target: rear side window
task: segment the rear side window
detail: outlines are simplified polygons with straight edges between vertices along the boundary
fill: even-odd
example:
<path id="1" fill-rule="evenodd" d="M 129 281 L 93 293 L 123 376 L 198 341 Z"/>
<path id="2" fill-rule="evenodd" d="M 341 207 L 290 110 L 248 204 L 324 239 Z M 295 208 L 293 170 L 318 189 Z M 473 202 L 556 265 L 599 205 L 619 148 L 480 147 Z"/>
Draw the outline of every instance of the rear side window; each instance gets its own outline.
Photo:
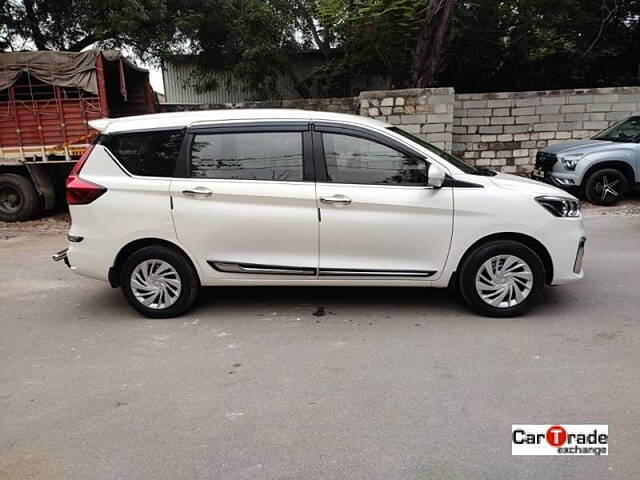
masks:
<path id="1" fill-rule="evenodd" d="M 303 181 L 303 155 L 302 136 L 301 132 L 247 132 L 238 133 L 195 134 L 193 141 L 191 156 L 191 176 L 198 178 L 255 180 L 290 181 Z"/>
<path id="2" fill-rule="evenodd" d="M 171 130 L 169 131 L 155 131 L 115 134 L 102 137 L 100 142 L 114 155 L 127 171 L 134 175 L 161 177 L 170 177 L 173 173 L 183 136 L 185 130 Z"/>

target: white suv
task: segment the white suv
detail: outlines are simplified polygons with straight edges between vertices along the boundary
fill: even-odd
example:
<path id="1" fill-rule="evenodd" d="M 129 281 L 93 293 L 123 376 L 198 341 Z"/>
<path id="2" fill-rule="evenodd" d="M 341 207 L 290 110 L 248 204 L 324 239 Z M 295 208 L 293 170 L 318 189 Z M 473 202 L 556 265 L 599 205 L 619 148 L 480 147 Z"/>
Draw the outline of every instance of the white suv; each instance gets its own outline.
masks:
<path id="1" fill-rule="evenodd" d="M 457 287 L 466 303 L 480 314 L 510 317 L 526 311 L 539 297 L 545 284 L 559 284 L 580 280 L 585 239 L 578 200 L 563 191 L 531 180 L 475 168 L 389 124 L 356 116 L 308 111 L 266 110 L 205 111 L 96 120 L 90 124 L 102 134 L 76 166 L 67 181 L 67 197 L 73 222 L 69 234 L 69 248 L 54 257 L 65 260 L 77 274 L 109 281 L 113 287 L 121 287 L 130 305 L 148 317 L 168 317 L 180 314 L 192 305 L 201 286 L 242 285 Z"/>

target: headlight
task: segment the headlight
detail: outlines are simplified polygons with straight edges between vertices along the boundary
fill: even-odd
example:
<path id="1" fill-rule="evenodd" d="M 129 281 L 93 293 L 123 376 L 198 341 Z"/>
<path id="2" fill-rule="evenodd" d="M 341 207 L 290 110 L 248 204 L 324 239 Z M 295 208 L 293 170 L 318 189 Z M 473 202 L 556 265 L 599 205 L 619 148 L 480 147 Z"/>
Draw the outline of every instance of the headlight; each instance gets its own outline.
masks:
<path id="1" fill-rule="evenodd" d="M 578 217 L 581 215 L 580 202 L 577 200 L 561 197 L 545 196 L 535 197 L 535 200 L 552 214 L 558 217 Z"/>
<path id="2" fill-rule="evenodd" d="M 562 164 L 565 169 L 571 171 L 575 170 L 577 164 L 580 158 L 581 158 L 585 155 L 583 154 L 569 154 L 571 155 L 562 156 L 561 159 Z"/>

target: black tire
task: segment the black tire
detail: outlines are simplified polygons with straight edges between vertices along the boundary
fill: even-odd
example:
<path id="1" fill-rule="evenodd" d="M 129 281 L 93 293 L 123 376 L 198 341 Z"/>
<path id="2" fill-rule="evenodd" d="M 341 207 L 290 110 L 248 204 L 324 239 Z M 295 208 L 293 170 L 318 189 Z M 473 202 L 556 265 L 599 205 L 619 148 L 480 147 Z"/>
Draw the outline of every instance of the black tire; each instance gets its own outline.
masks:
<path id="1" fill-rule="evenodd" d="M 607 206 L 615 204 L 619 200 L 628 192 L 628 181 L 625 175 L 621 171 L 611 168 L 606 168 L 591 173 L 586 180 L 585 185 L 585 197 L 590 202 L 599 205 Z M 603 189 L 605 185 L 609 185 L 611 189 Z"/>
<path id="2" fill-rule="evenodd" d="M 466 304 L 476 312 L 486 316 L 499 317 L 511 317 L 521 315 L 531 308 L 538 300 L 544 288 L 545 280 L 545 271 L 543 262 L 533 250 L 521 243 L 509 240 L 497 240 L 478 246 L 466 256 L 459 271 L 458 280 L 458 288 Z M 486 261 L 500 255 L 510 255 L 516 257 L 524 262 L 531 272 L 532 284 L 529 289 L 528 293 L 522 301 L 512 306 L 493 306 L 482 299 L 476 287 L 476 278 L 480 269 Z"/>
<path id="3" fill-rule="evenodd" d="M 120 274 L 120 284 L 124 295 L 130 305 L 139 312 L 150 318 L 167 318 L 180 315 L 189 309 L 197 297 L 200 285 L 197 273 L 191 263 L 181 252 L 176 249 L 161 245 L 152 245 L 137 250 L 127 258 L 122 267 Z M 177 300 L 169 306 L 164 308 L 154 308 L 144 305 L 136 296 L 131 285 L 131 279 L 134 271 L 139 265 L 148 260 L 158 260 L 168 263 L 175 271 L 181 284 L 180 292 L 177 296 Z"/>
<path id="4" fill-rule="evenodd" d="M 26 221 L 34 217 L 39 210 L 40 206 L 40 200 L 37 192 L 31 180 L 21 175 L 15 174 L 2 174 L 0 177 L 0 220 L 8 222 Z"/>

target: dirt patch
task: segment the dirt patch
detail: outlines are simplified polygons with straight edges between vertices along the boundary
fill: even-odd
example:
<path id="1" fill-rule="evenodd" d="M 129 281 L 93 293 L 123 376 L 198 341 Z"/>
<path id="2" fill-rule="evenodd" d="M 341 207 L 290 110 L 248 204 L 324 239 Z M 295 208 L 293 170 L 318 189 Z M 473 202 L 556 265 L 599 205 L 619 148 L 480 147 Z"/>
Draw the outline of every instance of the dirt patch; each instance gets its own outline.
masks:
<path id="1" fill-rule="evenodd" d="M 595 205 L 584 201 L 582 203 L 582 208 L 586 215 L 636 215 L 640 214 L 640 192 L 633 192 L 627 196 L 624 200 L 613 206 L 608 207 Z"/>
<path id="2" fill-rule="evenodd" d="M 0 240 L 4 240 L 36 234 L 42 234 L 59 233 L 68 231 L 71 221 L 68 213 L 56 213 L 56 214 L 37 219 L 24 222 L 0 222 Z"/>

